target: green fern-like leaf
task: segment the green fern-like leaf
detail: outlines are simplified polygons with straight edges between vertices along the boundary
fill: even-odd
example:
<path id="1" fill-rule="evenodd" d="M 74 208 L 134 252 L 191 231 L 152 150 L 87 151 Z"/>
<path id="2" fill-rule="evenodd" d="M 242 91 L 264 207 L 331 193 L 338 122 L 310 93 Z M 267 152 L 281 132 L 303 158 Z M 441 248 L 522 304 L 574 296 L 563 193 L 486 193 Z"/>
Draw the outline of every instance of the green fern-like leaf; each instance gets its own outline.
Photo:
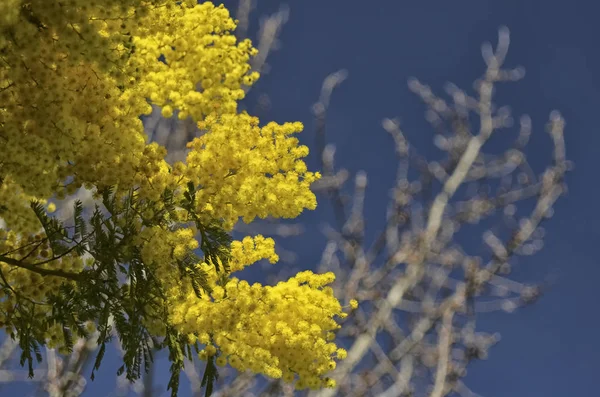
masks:
<path id="1" fill-rule="evenodd" d="M 75 200 L 74 205 L 74 223 L 75 227 L 74 232 L 74 240 L 80 240 L 87 234 L 86 227 L 86 223 L 83 217 L 83 203 L 79 200 Z"/>
<path id="2" fill-rule="evenodd" d="M 49 244 L 55 256 L 59 256 L 65 253 L 70 248 L 64 243 L 64 239 L 69 236 L 67 230 L 59 220 L 48 216 L 42 204 L 38 200 L 33 200 L 29 204 L 42 226 L 48 239 Z"/>
<path id="3" fill-rule="evenodd" d="M 214 360 L 214 357 L 210 357 L 206 365 L 201 384 L 202 387 L 206 387 L 205 392 L 205 397 L 210 397 L 214 389 L 214 385 L 219 376 Z"/>

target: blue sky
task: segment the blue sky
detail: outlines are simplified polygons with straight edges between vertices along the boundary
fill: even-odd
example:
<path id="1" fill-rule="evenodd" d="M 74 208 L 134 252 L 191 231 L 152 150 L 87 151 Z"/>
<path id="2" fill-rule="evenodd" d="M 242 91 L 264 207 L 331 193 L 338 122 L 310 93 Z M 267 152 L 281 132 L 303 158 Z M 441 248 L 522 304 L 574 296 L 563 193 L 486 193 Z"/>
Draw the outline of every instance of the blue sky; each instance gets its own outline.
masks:
<path id="1" fill-rule="evenodd" d="M 596 48 L 600 31 L 593 1 L 490 0 L 420 1 L 379 0 L 375 3 L 355 0 L 306 0 L 290 3 L 291 14 L 280 38 L 284 46 L 269 57 L 271 72 L 259 81 L 248 100 L 262 92 L 269 94 L 272 106 L 261 121 L 304 121 L 307 130 L 299 135 L 302 143 L 313 146 L 314 134 L 310 107 L 318 97 L 323 78 L 342 67 L 349 71 L 349 78 L 333 94 L 327 125 L 328 142 L 336 144 L 336 163 L 352 172 L 365 169 L 369 177 L 366 200 L 367 242 L 384 223 L 388 192 L 394 180 L 396 164 L 391 138 L 380 126 L 383 117 L 399 117 L 409 139 L 426 155 L 437 156 L 430 143 L 433 134 L 423 119 L 424 106 L 407 88 L 406 80 L 413 75 L 441 94 L 446 80 L 466 89 L 485 70 L 479 47 L 485 41 L 496 42 L 498 26 L 505 25 L 511 30 L 511 44 L 506 66 L 523 65 L 528 73 L 522 82 L 502 86 L 497 101 L 511 106 L 515 115 L 526 113 L 533 117 L 534 133 L 528 154 L 538 173 L 549 160 L 550 141 L 543 128 L 550 111 L 558 108 L 566 119 L 567 156 L 575 162 L 575 170 L 568 175 L 569 194 L 559 199 L 554 217 L 546 225 L 545 248 L 537 255 L 519 260 L 514 275 L 521 281 L 536 282 L 552 276 L 555 282 L 538 304 L 510 313 L 483 315 L 478 324 L 482 330 L 500 332 L 503 340 L 490 351 L 490 358 L 471 366 L 466 381 L 475 392 L 486 397 L 534 397 L 591 396 L 597 387 L 600 320 L 598 315 L 600 270 L 598 245 L 600 241 L 599 176 L 600 137 L 597 131 L 600 103 L 600 54 Z M 299 268 L 313 268 L 319 259 L 325 242 L 319 231 L 322 223 L 330 218 L 331 209 L 323 196 L 318 210 L 302 215 L 299 220 L 307 225 L 305 235 L 283 242 L 284 247 L 297 252 Z M 108 396 L 114 389 L 114 357 L 109 357 L 85 396 Z M 256 14 L 274 13 L 282 2 L 273 0 L 260 0 Z M 168 374 L 166 362 L 158 366 L 158 380 L 164 391 Z M 4 388 L 4 392 L 26 393 L 21 383 Z M 314 169 L 317 160 L 311 155 L 308 163 Z M 224 2 L 229 7 L 238 3 L 234 0 Z M 188 395 L 183 381 L 181 395 Z M 259 280 L 263 274 L 252 274 Z"/>

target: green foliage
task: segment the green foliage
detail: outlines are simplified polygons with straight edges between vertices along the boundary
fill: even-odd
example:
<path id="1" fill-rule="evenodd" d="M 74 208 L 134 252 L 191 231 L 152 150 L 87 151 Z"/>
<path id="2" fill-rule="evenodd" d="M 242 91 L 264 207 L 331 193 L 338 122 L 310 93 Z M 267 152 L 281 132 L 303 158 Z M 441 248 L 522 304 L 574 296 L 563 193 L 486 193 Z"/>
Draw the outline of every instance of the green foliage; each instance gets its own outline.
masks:
<path id="1" fill-rule="evenodd" d="M 214 361 L 214 356 L 212 356 L 208 359 L 201 385 L 202 387 L 206 387 L 205 392 L 206 397 L 210 396 L 213 390 L 214 384 L 219 377 L 218 371 Z"/>
<path id="2" fill-rule="evenodd" d="M 213 221 L 207 224 L 202 224 L 195 212 L 196 204 L 196 190 L 193 183 L 189 182 L 187 186 L 187 191 L 184 192 L 184 198 L 181 207 L 187 210 L 195 224 L 201 235 L 200 249 L 204 252 L 206 262 L 215 266 L 217 271 L 221 271 L 219 261 L 220 260 L 226 272 L 229 272 L 229 266 L 230 254 L 229 249 L 232 239 L 230 235 L 225 232 L 218 221 Z"/>
<path id="3" fill-rule="evenodd" d="M 154 275 L 150 266 L 142 260 L 140 248 L 131 242 L 139 231 L 141 218 L 143 227 L 158 226 L 172 229 L 179 226 L 171 221 L 177 207 L 187 209 L 200 234 L 203 259 L 191 250 L 176 263 L 181 279 L 189 281 L 197 296 L 211 292 L 206 274 L 196 265 L 203 261 L 228 270 L 230 237 L 217 220 L 202 224 L 195 212 L 195 191 L 190 184 L 183 201 L 176 204 L 173 192 L 166 189 L 161 198 L 163 205 L 161 211 L 154 211 L 149 219 L 140 215 L 147 209 L 156 209 L 156 203 L 138 199 L 135 188 L 118 198 L 113 187 L 107 187 L 98 192 L 102 205 L 97 204 L 87 221 L 81 201 L 74 202 L 72 226 L 66 226 L 59 220 L 48 215 L 41 203 L 34 201 L 30 204 L 45 232 L 45 239 L 52 249 L 54 257 L 40 263 L 28 264 L 2 257 L 2 261 L 45 275 L 59 276 L 71 281 L 62 283 L 58 289 L 50 294 L 43 304 L 52 306 L 51 315 L 35 316 L 36 307 L 42 303 L 25 300 L 16 291 L 18 316 L 12 324 L 15 331 L 11 336 L 18 339 L 22 349 L 21 365 L 28 364 L 29 375 L 33 377 L 33 360 L 41 361 L 40 347 L 46 344 L 46 331 L 55 324 L 61 324 L 65 348 L 71 352 L 74 337 L 89 337 L 84 324 L 89 321 L 96 323 L 98 350 L 91 375 L 92 381 L 101 364 L 114 330 L 124 350 L 123 364 L 117 371 L 131 381 L 138 380 L 153 360 L 153 349 L 168 348 L 171 365 L 170 390 L 175 397 L 179 386 L 179 376 L 186 358 L 193 360 L 192 350 L 187 338 L 168 326 L 164 292 L 160 282 Z M 52 262 L 67 255 L 87 256 L 86 266 L 78 273 L 42 268 L 42 264 Z M 218 376 L 214 361 L 208 360 L 202 383 L 208 397 L 212 392 L 214 383 Z M 159 335 L 149 324 L 162 324 L 164 329 Z M 2 288 L 10 288 L 9 283 L 4 279 Z M 196 342 L 194 349 L 199 350 Z"/>
<path id="4" fill-rule="evenodd" d="M 42 204 L 36 201 L 32 201 L 30 205 L 41 224 L 45 232 L 51 248 L 56 256 L 61 256 L 68 252 L 69 248 L 63 241 L 68 238 L 68 234 L 67 230 L 60 221 L 47 215 Z M 75 208 L 77 210 L 77 202 Z M 80 212 L 78 216 L 81 216 Z"/>

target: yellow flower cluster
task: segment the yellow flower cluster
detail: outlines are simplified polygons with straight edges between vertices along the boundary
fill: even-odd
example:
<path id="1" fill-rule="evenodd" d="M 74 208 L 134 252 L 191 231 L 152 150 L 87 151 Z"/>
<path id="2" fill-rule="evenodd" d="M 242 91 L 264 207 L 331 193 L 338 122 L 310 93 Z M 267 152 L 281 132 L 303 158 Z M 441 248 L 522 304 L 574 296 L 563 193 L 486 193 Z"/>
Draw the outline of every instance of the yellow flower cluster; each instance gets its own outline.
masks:
<path id="1" fill-rule="evenodd" d="M 174 7 L 171 12 L 149 12 L 154 25 L 169 27 L 159 34 L 155 34 L 153 25 L 140 26 L 133 41 L 136 51 L 130 60 L 130 67 L 137 71 L 139 77 L 139 90 L 137 94 L 151 99 L 153 103 L 163 107 L 162 111 L 163 117 L 172 117 L 174 109 L 180 109 L 179 118 L 191 116 L 196 120 L 201 120 L 203 116 L 214 111 L 234 114 L 237 108 L 237 101 L 246 96 L 241 84 L 250 85 L 258 78 L 258 73 L 250 71 L 249 58 L 257 53 L 248 39 L 236 44 L 236 37 L 228 33 L 235 28 L 235 22 L 230 19 L 228 10 L 221 5 L 215 8 L 210 1 L 194 7 Z M 162 53 L 165 59 L 165 63 L 155 61 Z M 201 91 L 196 90 L 200 84 Z M 190 41 L 190 36 L 196 39 Z"/>
<path id="2" fill-rule="evenodd" d="M 119 185 L 125 190 L 144 179 L 148 150 L 144 151 L 146 138 L 139 115 L 152 111 L 148 100 L 167 109 L 179 109 L 181 117 L 191 116 L 200 121 L 209 112 L 235 112 L 237 100 L 243 97 L 243 86 L 252 84 L 258 76 L 250 70 L 248 60 L 256 51 L 248 40 L 237 43 L 231 31 L 235 26 L 226 9 L 208 2 L 195 6 L 193 1 L 178 5 L 172 0 L 89 1 L 85 0 L 48 1 L 34 0 L 3 14 L 0 29 L 11 34 L 2 34 L 3 62 L 0 66 L 0 118 L 2 135 L 0 175 L 10 175 L 26 194 L 45 199 L 57 191 L 59 199 L 73 193 L 83 184 L 91 186 Z M 165 54 L 167 64 L 157 60 L 160 54 Z M 10 211 L 22 205 L 11 203 Z M 169 184 L 160 175 L 162 184 Z M 6 1 L 1 6 L 10 8 Z"/>
<path id="3" fill-rule="evenodd" d="M 347 316 L 329 286 L 335 275 L 304 272 L 275 286 L 251 285 L 229 275 L 224 278 L 207 262 L 196 265 L 207 274 L 212 293 L 198 298 L 187 281 L 180 280 L 175 261 L 198 246 L 195 228 L 186 226 L 190 213 L 178 206 L 174 219 L 167 219 L 172 228 L 144 223 L 164 207 L 160 196 L 167 188 L 174 193 L 175 202 L 180 203 L 189 184 L 195 187 L 194 209 L 200 221 L 219 220 L 230 231 L 241 216 L 245 222 L 269 216 L 291 218 L 316 207 L 316 199 L 309 186 L 321 175 L 308 171 L 303 159 L 309 152 L 293 135 L 303 129 L 302 123 L 267 124 L 259 127 L 259 120 L 244 112 L 237 114 L 237 102 L 244 97 L 244 87 L 252 85 L 259 75 L 250 70 L 249 58 L 258 53 L 249 40 L 237 42 L 232 32 L 236 25 L 225 8 L 208 2 L 198 5 L 195 0 L 60 0 L 0 1 L 0 125 L 0 216 L 8 230 L 0 230 L 0 252 L 25 264 L 52 258 L 51 249 L 38 232 L 40 226 L 28 204 L 30 199 L 64 198 L 82 186 L 97 189 L 116 184 L 119 198 L 134 187 L 137 200 L 145 206 L 134 223 L 137 234 L 130 247 L 140 251 L 144 263 L 162 284 L 171 325 L 194 341 L 207 345 L 200 357 L 218 356 L 217 363 L 297 382 L 297 388 L 331 386 L 334 382 L 325 376 L 346 353 L 332 342 L 339 325 L 334 318 Z M 150 113 L 152 103 L 162 107 L 163 116 L 191 117 L 206 134 L 190 143 L 186 163 L 166 164 L 166 150 L 156 144 L 148 144 L 139 115 Z M 50 312 L 46 296 L 65 280 L 52 276 L 46 276 L 0 261 L 2 283 L 14 290 L 0 293 L 0 326 L 14 324 L 18 298 L 40 302 L 40 317 Z M 273 240 L 258 236 L 232 242 L 230 269 L 233 273 L 261 259 L 277 262 Z M 39 267 L 76 273 L 84 268 L 83 260 L 73 253 Z M 62 346 L 58 325 L 52 325 L 44 335 L 54 346 Z M 151 324 L 157 336 L 164 332 L 165 324 Z"/>
<path id="4" fill-rule="evenodd" d="M 299 122 L 280 125 L 272 122 L 260 128 L 258 118 L 250 116 L 244 112 L 240 114 L 229 114 L 218 117 L 211 115 L 204 121 L 199 123 L 200 128 L 206 129 L 210 132 L 194 140 L 187 145 L 191 150 L 186 159 L 187 167 L 184 176 L 203 187 L 198 196 L 200 206 L 197 211 L 205 210 L 205 203 L 210 204 L 211 212 L 215 213 L 225 221 L 225 228 L 231 229 L 241 215 L 247 224 L 257 217 L 264 218 L 268 216 L 291 218 L 298 216 L 304 208 L 311 209 L 316 208 L 316 197 L 310 190 L 310 184 L 320 177 L 319 173 L 308 172 L 305 163 L 300 159 L 308 155 L 308 147 L 298 144 L 298 139 L 289 135 L 302 131 L 303 126 Z"/>
<path id="5" fill-rule="evenodd" d="M 309 388 L 332 387 L 335 383 L 324 375 L 335 368 L 337 359 L 345 357 L 346 352 L 331 342 L 339 325 L 333 317 L 346 317 L 329 284 L 334 281 L 334 273 L 328 273 L 320 275 L 305 271 L 272 287 L 256 283 L 251 285 L 232 276 L 225 285 L 219 285 L 215 268 L 204 263 L 201 268 L 209 273 L 213 289 L 211 296 L 205 295 L 199 300 L 189 287 L 173 287 L 169 294 L 170 322 L 183 333 L 195 335 L 198 341 L 206 345 L 199 357 L 203 359 L 218 354 L 217 364 L 222 365 L 228 364 L 240 371 L 249 370 L 274 378 L 281 378 L 290 383 L 297 377 L 297 388 Z M 272 239 L 266 239 L 259 235 L 253 239 L 249 237 L 232 243 L 232 270 L 240 270 L 243 266 L 264 258 L 276 260 Z"/>
<path id="6" fill-rule="evenodd" d="M 0 205 L 4 208 L 0 208 L 0 218 L 15 232 L 21 233 L 28 235 L 35 233 L 40 229 L 40 224 L 35 214 L 28 205 L 29 201 L 35 197 L 25 193 L 20 185 L 10 176 L 6 176 L 0 184 Z"/>
<path id="7" fill-rule="evenodd" d="M 272 265 L 277 262 L 279 258 L 274 249 L 275 243 L 273 239 L 258 235 L 253 238 L 249 236 L 244 237 L 242 241 L 233 241 L 231 244 L 231 252 L 230 271 L 233 272 L 239 271 L 252 264 L 266 257 Z"/>

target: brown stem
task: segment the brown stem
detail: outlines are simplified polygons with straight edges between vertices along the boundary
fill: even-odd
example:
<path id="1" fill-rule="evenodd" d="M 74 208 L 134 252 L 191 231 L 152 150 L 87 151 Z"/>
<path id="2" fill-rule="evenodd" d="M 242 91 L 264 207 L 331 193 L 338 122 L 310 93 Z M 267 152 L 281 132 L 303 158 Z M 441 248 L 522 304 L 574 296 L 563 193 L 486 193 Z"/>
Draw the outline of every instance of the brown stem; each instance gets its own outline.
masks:
<path id="1" fill-rule="evenodd" d="M 10 265 L 22 268 L 39 274 L 43 276 L 55 276 L 64 278 L 69 280 L 76 281 L 80 281 L 82 276 L 81 273 L 75 273 L 65 272 L 60 270 L 46 269 L 37 267 L 36 264 L 30 264 L 22 262 L 13 258 L 8 257 L 0 255 L 0 262 L 4 262 Z"/>

